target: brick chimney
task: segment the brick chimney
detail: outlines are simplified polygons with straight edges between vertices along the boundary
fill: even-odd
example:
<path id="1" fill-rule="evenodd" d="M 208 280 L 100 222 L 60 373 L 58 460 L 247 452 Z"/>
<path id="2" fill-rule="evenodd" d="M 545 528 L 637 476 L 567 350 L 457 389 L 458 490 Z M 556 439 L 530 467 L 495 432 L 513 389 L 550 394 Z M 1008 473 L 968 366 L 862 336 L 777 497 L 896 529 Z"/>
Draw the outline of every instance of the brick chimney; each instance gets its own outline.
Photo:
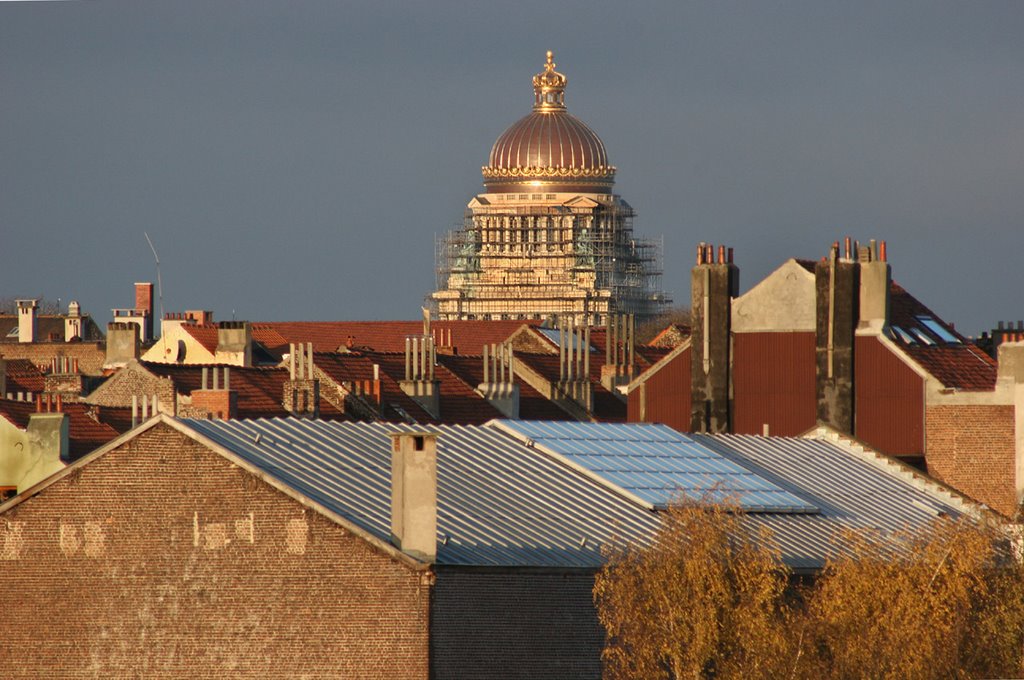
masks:
<path id="1" fill-rule="evenodd" d="M 218 362 L 247 367 L 252 365 L 252 336 L 250 323 L 246 321 L 223 321 L 218 324 L 218 343 L 216 354 Z"/>
<path id="2" fill-rule="evenodd" d="M 483 346 L 483 381 L 476 390 L 493 406 L 508 419 L 519 419 L 519 388 L 514 379 L 514 370 L 515 364 L 513 350 L 510 344 L 493 344 Z"/>
<path id="3" fill-rule="evenodd" d="M 827 257 L 815 264 L 816 318 L 816 376 L 817 420 L 842 432 L 852 435 L 854 420 L 854 340 L 859 304 L 858 264 L 851 258 L 850 238 L 846 238 L 845 257 L 840 257 L 838 241 L 833 244 Z"/>
<path id="4" fill-rule="evenodd" d="M 148 342 L 153 339 L 154 329 L 154 290 L 152 282 L 137 282 L 134 284 L 135 292 L 135 309 L 137 314 L 142 317 L 142 329 L 141 338 L 142 342 Z"/>
<path id="5" fill-rule="evenodd" d="M 225 420 L 237 418 L 237 392 L 230 389 L 230 367 L 214 367 L 202 367 L 202 386 L 200 390 L 193 390 L 191 396 L 191 405 L 193 410 L 207 413 L 210 418 Z"/>
<path id="6" fill-rule="evenodd" d="M 404 393 L 413 399 L 435 419 L 440 419 L 440 381 L 435 379 L 436 354 L 432 337 L 427 336 L 406 337 L 405 352 L 405 378 L 398 383 Z"/>
<path id="7" fill-rule="evenodd" d="M 717 263 L 713 245 L 703 243 L 698 247 L 696 264 L 691 273 L 692 306 L 691 363 L 691 431 L 696 432 L 725 433 L 732 430 L 731 350 L 731 301 L 739 292 L 739 271 L 732 261 L 732 249 L 719 245 Z"/>
<path id="8" fill-rule="evenodd" d="M 110 322 L 108 326 L 106 341 L 106 355 L 104 368 L 115 368 L 122 367 L 132 359 L 138 359 L 140 355 L 140 328 L 136 323 L 128 322 Z"/>
<path id="9" fill-rule="evenodd" d="M 38 303 L 38 299 L 18 299 L 16 302 L 18 310 L 19 328 L 19 343 L 31 343 L 36 341 L 37 337 Z"/>
<path id="10" fill-rule="evenodd" d="M 857 254 L 860 271 L 859 322 L 857 332 L 879 333 L 889 324 L 890 312 L 890 295 L 891 269 L 887 262 L 886 244 L 883 240 L 880 245 L 872 239 L 867 247 L 859 247 Z"/>
<path id="11" fill-rule="evenodd" d="M 6 360 L 0 357 L 0 399 L 9 398 L 6 389 Z"/>
<path id="12" fill-rule="evenodd" d="M 437 434 L 428 432 L 401 432 L 392 434 L 392 471 L 391 542 L 404 552 L 417 559 L 428 562 L 435 562 L 437 552 Z"/>

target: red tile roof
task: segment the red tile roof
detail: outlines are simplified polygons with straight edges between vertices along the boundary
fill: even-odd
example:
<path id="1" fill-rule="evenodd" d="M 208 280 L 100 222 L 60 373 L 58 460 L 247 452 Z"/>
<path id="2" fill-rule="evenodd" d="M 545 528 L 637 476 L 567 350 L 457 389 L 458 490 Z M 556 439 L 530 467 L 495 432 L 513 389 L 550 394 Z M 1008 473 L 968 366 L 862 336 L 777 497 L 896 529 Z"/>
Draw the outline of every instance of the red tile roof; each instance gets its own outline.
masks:
<path id="1" fill-rule="evenodd" d="M 435 379 L 439 381 L 440 393 L 440 421 L 449 424 L 481 424 L 495 418 L 502 418 L 502 414 L 483 397 L 444 365 L 439 357 L 439 365 L 435 367 Z M 405 355 L 396 353 L 374 353 L 374 357 L 381 366 L 381 370 L 396 378 L 404 378 Z"/>
<path id="2" fill-rule="evenodd" d="M 219 342 L 219 330 L 216 325 L 208 324 L 200 324 L 184 323 L 180 326 L 211 354 L 215 355 Z"/>
<path id="3" fill-rule="evenodd" d="M 41 369 L 28 359 L 7 359 L 6 364 L 6 392 L 15 394 L 21 392 L 37 394 L 43 392 L 45 388 L 45 377 Z M 7 396 L 3 394 L 0 398 Z"/>
<path id="4" fill-rule="evenodd" d="M 369 381 L 373 379 L 373 366 L 380 363 L 376 354 L 324 352 L 314 354 L 314 365 L 338 384 L 357 381 Z M 382 419 L 397 422 L 404 421 L 403 412 L 418 422 L 434 422 L 432 417 L 413 400 L 402 391 L 397 380 L 381 367 L 379 373 L 381 384 L 381 400 L 383 408 Z M 399 374 L 398 379 L 403 378 L 404 370 L 403 374 Z"/>
<path id="5" fill-rule="evenodd" d="M 90 412 L 90 407 L 80 403 L 64 403 L 62 411 L 68 416 L 69 442 L 69 459 L 74 460 L 92 451 L 118 436 L 119 431 L 110 425 L 95 419 Z M 20 429 L 25 430 L 28 426 L 31 415 L 37 411 L 35 402 L 5 400 L 3 398 L 0 402 L 0 414 Z"/>
<path id="6" fill-rule="evenodd" d="M 520 419 L 527 420 L 573 420 L 570 416 L 563 410 L 528 384 L 517 378 L 515 382 L 519 388 L 520 401 L 519 410 Z M 483 381 L 483 363 L 482 356 L 439 356 L 438 361 L 468 385 L 480 385 Z"/>
<path id="7" fill-rule="evenodd" d="M 959 339 L 960 343 L 946 343 L 936 336 L 936 344 L 930 345 L 919 342 L 907 343 L 898 333 L 890 333 L 889 337 L 926 370 L 946 387 L 970 391 L 994 390 L 997 376 L 997 363 L 987 354 L 973 345 L 898 284 L 893 282 L 890 288 L 890 325 L 906 329 L 923 327 L 918 318 L 924 316 L 931 317 L 951 335 Z"/>
<path id="8" fill-rule="evenodd" d="M 366 348 L 379 352 L 404 352 L 406 336 L 422 336 L 423 324 L 421 320 L 411 321 L 342 321 L 320 322 L 261 322 L 253 325 L 253 338 L 278 355 L 288 351 L 288 343 L 312 343 L 315 352 L 333 352 L 346 345 L 350 336 L 356 348 Z M 472 321 L 431 321 L 431 330 L 439 347 L 445 346 L 450 333 L 452 344 L 460 354 L 479 354 L 484 344 L 502 342 L 528 321 L 492 321 L 476 320 Z"/>
<path id="9" fill-rule="evenodd" d="M 593 387 L 593 415 L 599 420 L 606 422 L 624 422 L 626 418 L 626 404 L 602 386 L 601 381 L 601 369 L 604 357 L 603 352 L 599 357 L 592 352 L 590 368 L 590 381 Z M 516 355 L 516 360 L 522 362 L 551 382 L 558 382 L 560 374 L 560 358 L 556 355 L 549 355 L 521 353 Z"/>
<path id="10" fill-rule="evenodd" d="M 230 389 L 237 393 L 237 418 L 282 417 L 290 415 L 283 407 L 284 384 L 290 378 L 287 369 L 281 368 L 253 367 L 242 367 L 232 366 L 229 373 Z M 202 387 L 202 365 L 185 365 L 139 362 L 148 370 L 156 375 L 169 378 L 178 394 L 188 395 Z M 320 416 L 325 419 L 341 419 L 345 416 L 328 402 L 321 400 Z M 208 384 L 212 386 L 212 376 Z M 218 365 L 218 370 L 224 369 Z"/>

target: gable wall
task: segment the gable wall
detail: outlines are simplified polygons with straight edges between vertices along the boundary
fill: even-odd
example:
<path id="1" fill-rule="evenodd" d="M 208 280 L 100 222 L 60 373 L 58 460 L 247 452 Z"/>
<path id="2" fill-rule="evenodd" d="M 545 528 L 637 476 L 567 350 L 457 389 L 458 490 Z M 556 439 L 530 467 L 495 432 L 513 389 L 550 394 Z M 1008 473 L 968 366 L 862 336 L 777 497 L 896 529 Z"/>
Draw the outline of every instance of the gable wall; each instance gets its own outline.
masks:
<path id="1" fill-rule="evenodd" d="M 654 374 L 629 393 L 627 407 L 627 422 L 638 422 L 661 423 L 680 431 L 690 431 L 691 413 L 691 353 L 689 349 L 685 349 Z"/>
<path id="2" fill-rule="evenodd" d="M 6 658 L 5 677 L 210 677 L 297 677 L 426 678 L 429 587 L 421 576 L 331 522 L 166 425 L 159 425 L 0 514 L 0 657 Z"/>
<path id="3" fill-rule="evenodd" d="M 764 424 L 768 424 L 770 434 L 776 436 L 797 436 L 816 425 L 815 349 L 815 336 L 813 332 L 792 332 L 788 333 L 737 333 L 733 335 L 733 433 L 763 435 Z"/>
<path id="4" fill-rule="evenodd" d="M 880 452 L 896 456 L 920 456 L 924 454 L 924 381 L 917 373 L 896 356 L 874 336 L 855 337 L 854 371 L 855 375 L 855 436 Z"/>

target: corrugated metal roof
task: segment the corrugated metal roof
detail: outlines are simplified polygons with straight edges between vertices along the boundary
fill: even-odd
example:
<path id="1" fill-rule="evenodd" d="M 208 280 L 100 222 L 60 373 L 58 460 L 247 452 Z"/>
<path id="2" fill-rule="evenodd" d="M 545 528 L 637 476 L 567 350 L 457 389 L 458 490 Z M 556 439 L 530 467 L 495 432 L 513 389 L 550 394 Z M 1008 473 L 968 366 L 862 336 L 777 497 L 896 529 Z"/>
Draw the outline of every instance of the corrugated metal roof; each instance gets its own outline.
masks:
<path id="1" fill-rule="evenodd" d="M 709 498 L 719 501 L 733 501 L 749 512 L 817 512 L 818 508 L 812 503 L 766 479 L 697 441 L 664 425 L 556 422 L 537 422 L 502 420 L 495 424 L 529 445 L 543 448 L 551 455 L 561 457 L 629 492 L 653 507 L 663 508 L 684 498 L 696 501 Z"/>
<path id="2" fill-rule="evenodd" d="M 344 423 L 291 419 L 265 419 L 244 421 L 186 420 L 186 424 L 312 500 L 386 541 L 390 535 L 390 432 L 427 430 L 438 434 L 438 564 L 449 565 L 565 567 L 595 567 L 601 565 L 600 545 L 616 537 L 631 541 L 646 541 L 659 525 L 656 515 L 614 492 L 521 445 L 497 429 L 484 426 L 409 426 L 380 423 Z"/>
<path id="3" fill-rule="evenodd" d="M 189 426 L 325 508 L 340 515 L 385 541 L 390 536 L 390 432 L 424 430 L 438 433 L 438 565 L 515 566 L 589 568 L 601 565 L 600 545 L 614 539 L 646 543 L 658 528 L 658 518 L 634 494 L 550 451 L 534 437 L 516 440 L 504 421 L 481 426 L 409 426 L 381 423 L 349 423 L 291 419 L 241 420 L 188 420 Z M 842 531 L 870 527 L 884 534 L 923 525 L 941 513 L 957 517 L 967 507 L 957 499 L 884 458 L 845 443 L 828 440 L 727 435 L 693 435 L 688 439 L 818 509 L 818 513 L 759 512 L 748 515 L 755 527 L 770 527 L 786 563 L 794 569 L 820 569 L 828 556 L 842 549 Z M 616 454 L 622 462 L 680 436 L 664 426 L 569 423 L 580 441 L 610 440 L 622 450 Z M 565 423 L 516 423 L 518 429 L 537 433 Z"/>
<path id="4" fill-rule="evenodd" d="M 842 551 L 842 531 L 848 529 L 871 529 L 884 536 L 921 526 L 941 515 L 957 517 L 968 512 L 967 504 L 893 460 L 849 443 L 824 439 L 769 437 L 746 435 L 693 435 L 694 439 L 748 466 L 784 487 L 797 490 L 820 508 L 820 515 L 749 515 L 755 523 L 771 528 L 788 563 L 794 567 L 821 568 L 824 557 Z"/>

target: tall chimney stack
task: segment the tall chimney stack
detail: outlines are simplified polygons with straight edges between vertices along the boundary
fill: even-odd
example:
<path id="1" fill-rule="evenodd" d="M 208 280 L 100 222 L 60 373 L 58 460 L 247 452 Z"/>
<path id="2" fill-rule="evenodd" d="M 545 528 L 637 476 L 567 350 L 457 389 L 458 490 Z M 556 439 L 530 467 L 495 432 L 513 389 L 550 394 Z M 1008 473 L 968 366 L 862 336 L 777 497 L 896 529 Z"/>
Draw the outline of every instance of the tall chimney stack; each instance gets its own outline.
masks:
<path id="1" fill-rule="evenodd" d="M 137 282 L 134 284 L 135 290 L 135 310 L 142 318 L 142 325 L 141 342 L 148 342 L 153 339 L 154 331 L 154 291 L 152 282 Z"/>
<path id="2" fill-rule="evenodd" d="M 698 248 L 697 261 L 691 273 L 692 306 L 691 363 L 691 432 L 727 433 L 731 431 L 732 423 L 731 353 L 731 302 L 739 291 L 739 269 L 725 254 L 733 252 L 720 246 L 716 263 L 714 246 L 702 243 Z"/>
<path id="3" fill-rule="evenodd" d="M 435 562 L 437 550 L 437 434 L 429 432 L 401 432 L 392 434 L 392 473 L 391 540 L 399 549 L 417 559 L 428 562 Z"/>
<path id="4" fill-rule="evenodd" d="M 857 320 L 859 289 L 857 264 L 849 256 L 840 258 L 839 243 L 835 242 L 830 249 L 829 256 L 815 265 L 816 322 L 816 377 L 817 421 L 852 435 L 854 420 L 854 336 Z M 848 256 L 850 239 L 846 238 Z"/>
<path id="5" fill-rule="evenodd" d="M 38 309 L 38 299 L 20 299 L 15 301 L 18 309 L 19 329 L 18 339 L 20 343 L 31 343 L 36 341 L 37 331 Z"/>
<path id="6" fill-rule="evenodd" d="M 873 239 L 867 247 L 860 247 L 858 254 L 860 273 L 860 294 L 858 331 L 880 332 L 889 324 L 890 310 L 890 296 L 891 270 L 886 258 L 886 246 L 884 240 L 879 246 Z"/>

